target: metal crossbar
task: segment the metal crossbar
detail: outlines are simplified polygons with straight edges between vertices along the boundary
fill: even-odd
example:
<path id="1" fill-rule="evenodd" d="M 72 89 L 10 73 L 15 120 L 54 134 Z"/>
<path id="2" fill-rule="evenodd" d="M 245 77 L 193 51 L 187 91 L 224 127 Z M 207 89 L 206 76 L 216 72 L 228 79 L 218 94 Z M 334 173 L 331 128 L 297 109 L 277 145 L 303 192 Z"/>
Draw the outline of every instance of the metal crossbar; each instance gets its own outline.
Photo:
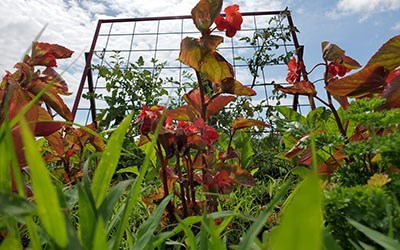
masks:
<path id="1" fill-rule="evenodd" d="M 123 56 L 127 64 L 136 61 L 140 55 L 150 61 L 151 57 L 161 62 L 167 61 L 160 77 L 173 77 L 177 82 L 182 82 L 182 72 L 190 69 L 175 59 L 179 57 L 180 41 L 187 36 L 200 37 L 199 33 L 194 27 L 191 16 L 173 16 L 98 20 L 95 32 L 90 49 L 86 54 L 86 62 L 72 111 L 76 121 L 86 119 L 87 124 L 90 117 L 92 121 L 96 120 L 97 109 L 105 105 L 94 99 L 94 93 L 100 92 L 105 93 L 105 83 L 92 68 L 93 64 L 110 66 L 110 56 L 117 51 Z M 264 11 L 262 12 L 246 12 L 242 14 L 244 21 L 241 29 L 234 38 L 225 38 L 223 43 L 219 46 L 218 50 L 233 66 L 238 80 L 247 86 L 251 85 L 257 94 L 255 101 L 265 100 L 267 105 L 276 105 L 269 98 L 272 94 L 276 84 L 283 84 L 288 69 L 284 63 L 274 64 L 261 68 L 259 75 L 252 85 L 249 78 L 250 72 L 245 62 L 236 60 L 237 57 L 245 57 L 253 54 L 259 43 L 256 47 L 240 40 L 243 36 L 252 37 L 255 32 L 267 28 L 271 17 L 285 14 L 285 23 L 291 30 L 291 41 L 282 41 L 273 53 L 288 53 L 295 50 L 298 61 L 303 61 L 302 55 L 303 47 L 299 44 L 292 18 L 289 11 Z M 301 112 L 309 109 L 308 99 L 296 96 L 286 100 L 285 104 Z M 166 85 L 165 89 L 172 93 L 178 86 Z M 89 100 L 83 99 L 84 90 L 91 94 Z M 307 80 L 307 73 L 302 71 L 303 78 Z M 151 68 L 150 64 L 143 66 Z"/>

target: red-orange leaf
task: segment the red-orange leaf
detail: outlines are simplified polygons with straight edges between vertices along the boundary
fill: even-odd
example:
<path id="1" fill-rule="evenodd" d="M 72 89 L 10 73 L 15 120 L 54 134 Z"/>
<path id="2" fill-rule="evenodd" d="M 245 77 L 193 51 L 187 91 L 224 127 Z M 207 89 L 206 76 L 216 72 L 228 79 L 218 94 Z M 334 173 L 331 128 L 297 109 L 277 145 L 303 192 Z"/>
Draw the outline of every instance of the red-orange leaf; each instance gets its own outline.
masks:
<path id="1" fill-rule="evenodd" d="M 194 89 L 184 95 L 183 98 L 192 108 L 197 114 L 201 114 L 202 106 L 200 94 L 200 92 L 198 89 Z M 206 103 L 208 99 L 209 98 L 205 98 Z"/>
<path id="2" fill-rule="evenodd" d="M 266 123 L 261 121 L 252 119 L 248 119 L 241 117 L 240 117 L 231 123 L 231 127 L 235 130 L 252 127 L 254 126 L 263 127 L 269 127 Z"/>
<path id="3" fill-rule="evenodd" d="M 174 120 L 183 121 L 194 121 L 197 116 L 193 109 L 188 105 L 184 105 L 175 109 L 166 111 L 166 117 L 169 117 Z"/>
<path id="4" fill-rule="evenodd" d="M 63 127 L 64 123 L 65 122 L 59 122 L 53 121 L 52 117 L 51 116 L 46 110 L 41 107 L 38 107 L 38 117 L 35 121 L 35 126 L 34 135 L 37 136 L 48 136 L 59 130 Z"/>
<path id="5" fill-rule="evenodd" d="M 72 114 L 69 109 L 61 98 L 57 93 L 55 90 L 50 88 L 49 90 L 44 93 L 41 97 L 41 101 L 42 100 L 61 116 L 67 120 L 71 121 L 73 118 Z M 37 95 L 42 89 L 46 87 L 47 84 L 43 82 L 38 79 L 32 81 L 30 85 L 28 87 L 29 90 L 32 94 Z"/>
<path id="6" fill-rule="evenodd" d="M 240 96 L 252 96 L 256 95 L 256 92 L 252 89 L 248 87 L 245 86 L 238 81 L 232 78 L 226 78 L 222 81 L 221 85 L 221 89 L 223 93 L 227 93 L 234 94 Z"/>
<path id="7" fill-rule="evenodd" d="M 392 79 L 382 94 L 382 97 L 386 98 L 386 101 L 382 108 L 389 109 L 396 108 L 400 108 L 400 75 L 393 77 Z"/>
<path id="8" fill-rule="evenodd" d="M 235 182 L 241 185 L 246 186 L 255 186 L 256 183 L 254 177 L 246 170 L 242 169 L 238 169 L 233 175 L 233 177 L 231 174 L 231 179 Z"/>
<path id="9" fill-rule="evenodd" d="M 206 116 L 207 118 L 215 114 L 222 109 L 229 103 L 235 99 L 235 97 L 233 96 L 219 96 L 215 98 L 210 100 L 207 104 Z"/>
<path id="10" fill-rule="evenodd" d="M 30 60 L 29 63 L 31 66 L 39 65 L 51 67 L 57 66 L 56 61 L 56 59 L 67 58 L 71 57 L 71 56 L 74 52 L 62 46 L 55 44 L 44 43 L 38 42 L 33 42 L 32 49 L 32 55 Z"/>
<path id="11" fill-rule="evenodd" d="M 42 73 L 47 76 L 41 80 L 45 82 L 48 84 L 53 84 L 53 86 L 52 86 L 56 91 L 58 93 L 64 95 L 71 95 L 72 93 L 68 91 L 68 87 L 65 81 L 61 76 L 61 75 L 56 72 L 53 68 L 49 67 L 47 67 Z"/>
<path id="12" fill-rule="evenodd" d="M 308 81 L 300 81 L 296 82 L 292 85 L 285 87 L 278 85 L 278 89 L 283 92 L 289 94 L 295 95 L 296 94 L 301 95 L 314 96 L 318 93 L 316 92 L 314 84 Z"/>
<path id="13" fill-rule="evenodd" d="M 385 80 L 388 72 L 383 66 L 371 65 L 373 66 L 364 67 L 363 69 L 356 73 L 340 79 L 336 79 L 329 83 L 329 85 L 325 88 L 333 95 L 353 97 L 358 97 L 374 93 L 381 93 L 385 84 Z"/>
<path id="14" fill-rule="evenodd" d="M 369 61 L 368 60 L 367 66 L 371 66 L 375 65 L 384 66 L 386 70 L 391 71 L 400 66 L 400 35 L 397 35 L 385 43 L 372 57 Z"/>

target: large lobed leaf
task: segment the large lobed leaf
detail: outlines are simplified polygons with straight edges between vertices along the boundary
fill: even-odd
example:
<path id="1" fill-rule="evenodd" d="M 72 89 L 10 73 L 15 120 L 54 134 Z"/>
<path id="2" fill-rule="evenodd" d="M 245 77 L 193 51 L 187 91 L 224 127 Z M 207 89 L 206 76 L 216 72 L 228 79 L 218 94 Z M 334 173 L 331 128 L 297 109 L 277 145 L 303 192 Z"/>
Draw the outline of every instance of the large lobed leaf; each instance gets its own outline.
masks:
<path id="1" fill-rule="evenodd" d="M 386 70 L 391 71 L 400 66 L 400 35 L 399 35 L 392 38 L 383 45 L 372 57 L 368 62 L 366 66 L 378 65 L 382 66 L 386 68 Z"/>
<path id="2" fill-rule="evenodd" d="M 207 34 L 209 27 L 213 24 L 215 17 L 216 17 L 220 14 L 222 6 L 223 1 L 221 0 L 200 0 L 197 5 L 193 8 L 191 12 L 193 21 L 198 30 L 203 34 L 201 35 Z"/>
<path id="3" fill-rule="evenodd" d="M 389 72 L 382 66 L 376 65 L 372 65 L 363 68 L 363 69 L 356 73 L 340 79 L 336 79 L 329 83 L 329 85 L 325 87 L 332 95 L 354 97 L 358 97 L 370 94 L 371 93 L 380 93 L 383 89 L 386 84 L 385 80 Z"/>
<path id="4" fill-rule="evenodd" d="M 222 80 L 221 87 L 221 89 L 223 93 L 227 93 L 234 94 L 238 96 L 252 96 L 256 95 L 256 92 L 251 88 L 244 86 L 243 84 L 236 80 L 232 78 L 224 78 L 226 79 Z"/>

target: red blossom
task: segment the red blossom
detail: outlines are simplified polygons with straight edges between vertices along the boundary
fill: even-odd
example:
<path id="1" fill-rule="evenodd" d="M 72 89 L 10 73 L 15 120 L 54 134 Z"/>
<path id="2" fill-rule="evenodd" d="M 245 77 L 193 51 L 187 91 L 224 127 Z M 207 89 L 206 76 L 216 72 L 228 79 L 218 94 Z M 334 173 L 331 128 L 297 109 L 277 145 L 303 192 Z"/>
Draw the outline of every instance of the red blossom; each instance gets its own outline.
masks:
<path id="1" fill-rule="evenodd" d="M 331 62 L 328 66 L 328 70 L 329 74 L 333 77 L 337 75 L 341 77 L 342 77 L 352 69 L 348 68 L 344 67 L 346 66 L 339 65 L 332 63 Z"/>
<path id="2" fill-rule="evenodd" d="M 153 106 L 149 108 L 145 105 L 142 105 L 142 109 L 137 120 L 138 123 L 140 123 L 140 130 L 141 134 L 145 135 L 149 133 L 154 131 L 158 123 L 158 122 L 162 115 L 163 111 L 166 108 L 162 106 Z"/>
<path id="3" fill-rule="evenodd" d="M 297 64 L 296 59 L 295 57 L 292 57 L 289 61 L 287 65 L 288 67 L 288 71 L 289 71 L 287 75 L 286 80 L 288 83 L 293 84 L 298 81 L 300 73 L 300 70 L 302 65 L 301 63 Z"/>
<path id="4" fill-rule="evenodd" d="M 216 17 L 214 21 L 216 25 L 216 28 L 220 31 L 226 30 L 226 36 L 231 37 L 235 36 L 238 30 L 241 30 L 241 25 L 243 21 L 243 20 L 242 16 L 240 12 L 238 12 L 239 8 L 239 5 L 235 4 L 227 7 L 223 10 L 226 14 L 226 19 L 222 16 L 220 16 Z"/>

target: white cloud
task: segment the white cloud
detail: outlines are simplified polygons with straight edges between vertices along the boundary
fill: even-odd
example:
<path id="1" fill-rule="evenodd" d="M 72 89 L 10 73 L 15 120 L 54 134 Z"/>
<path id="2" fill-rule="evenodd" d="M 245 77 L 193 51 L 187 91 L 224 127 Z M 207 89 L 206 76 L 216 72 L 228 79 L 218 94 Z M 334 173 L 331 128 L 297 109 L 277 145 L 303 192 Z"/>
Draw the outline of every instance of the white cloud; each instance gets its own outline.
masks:
<path id="1" fill-rule="evenodd" d="M 396 11 L 400 10 L 400 0 L 339 0 L 335 8 L 330 12 L 326 14 L 332 18 L 337 18 L 348 15 L 357 14 L 361 16 L 360 21 L 362 21 L 370 17 L 372 14 L 381 12 L 392 11 Z"/>
<path id="2" fill-rule="evenodd" d="M 48 26 L 38 41 L 60 44 L 76 52 L 71 59 L 59 60 L 59 73 L 66 69 L 67 71 L 63 76 L 69 85 L 72 92 L 76 93 L 84 66 L 84 57 L 81 53 L 89 50 L 98 19 L 137 17 L 148 17 L 184 15 L 188 15 L 199 0 L 147 0 L 51 0 L 0 0 L 0 54 L 0 76 L 4 76 L 4 70 L 13 70 L 14 64 L 21 60 L 24 54 L 31 45 L 32 41 L 47 23 Z M 288 1 L 268 0 L 226 0 L 223 7 L 236 3 L 240 5 L 240 11 L 245 12 L 263 10 L 281 10 L 285 8 Z M 67 98 L 70 104 L 74 95 Z M 68 65 L 75 61 L 74 65 L 67 69 Z"/>

